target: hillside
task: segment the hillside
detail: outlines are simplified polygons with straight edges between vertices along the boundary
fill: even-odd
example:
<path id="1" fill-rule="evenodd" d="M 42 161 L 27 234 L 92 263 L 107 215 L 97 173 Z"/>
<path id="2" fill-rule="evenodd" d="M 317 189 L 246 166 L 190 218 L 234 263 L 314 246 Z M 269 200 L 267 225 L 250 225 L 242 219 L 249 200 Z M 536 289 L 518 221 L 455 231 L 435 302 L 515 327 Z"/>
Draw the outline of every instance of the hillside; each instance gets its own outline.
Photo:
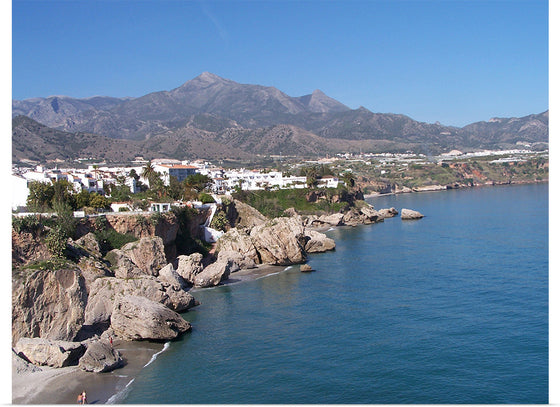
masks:
<path id="1" fill-rule="evenodd" d="M 400 152 L 409 150 L 433 155 L 450 149 L 471 150 L 493 148 L 512 148 L 519 142 L 532 143 L 548 141 L 548 111 L 519 118 L 504 118 L 470 124 L 463 128 L 420 122 L 402 114 L 374 113 L 365 108 L 351 109 L 318 90 L 309 95 L 294 98 L 273 87 L 238 83 L 206 72 L 172 90 L 151 93 L 141 97 L 120 99 L 105 97 L 74 99 L 67 97 L 39 98 L 13 102 L 13 116 L 25 115 L 47 126 L 74 134 L 95 134 L 110 139 L 120 139 L 134 141 L 129 147 L 148 154 L 164 153 L 179 158 L 209 158 L 263 154 L 305 155 L 310 156 L 341 152 Z"/>

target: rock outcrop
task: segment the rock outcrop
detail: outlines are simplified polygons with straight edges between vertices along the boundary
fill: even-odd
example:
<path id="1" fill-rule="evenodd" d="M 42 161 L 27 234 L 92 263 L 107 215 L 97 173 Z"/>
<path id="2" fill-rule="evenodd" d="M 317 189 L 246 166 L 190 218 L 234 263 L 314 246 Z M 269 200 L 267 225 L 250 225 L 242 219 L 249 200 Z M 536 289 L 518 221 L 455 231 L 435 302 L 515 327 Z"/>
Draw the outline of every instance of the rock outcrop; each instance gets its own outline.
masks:
<path id="1" fill-rule="evenodd" d="M 303 272 L 310 272 L 315 271 L 312 267 L 307 264 L 304 264 L 300 265 L 300 271 Z"/>
<path id="2" fill-rule="evenodd" d="M 235 200 L 230 204 L 226 206 L 226 216 L 231 226 L 242 228 L 251 228 L 266 222 L 267 218 L 254 208 L 240 201 Z"/>
<path id="3" fill-rule="evenodd" d="M 157 278 L 159 281 L 178 286 L 185 289 L 189 286 L 189 283 L 178 274 L 174 267 L 172 263 L 170 263 L 160 270 Z"/>
<path id="4" fill-rule="evenodd" d="M 327 251 L 334 250 L 336 246 L 335 241 L 324 234 L 316 231 L 310 230 L 306 230 L 305 234 L 308 239 L 305 245 L 305 251 L 308 253 L 318 253 Z"/>
<path id="5" fill-rule="evenodd" d="M 218 253 L 217 261 L 228 261 L 230 260 L 236 263 L 239 267 L 239 268 L 243 270 L 248 269 L 252 269 L 257 267 L 257 265 L 253 259 L 248 257 L 243 256 L 241 253 L 231 250 L 223 250 Z"/>
<path id="6" fill-rule="evenodd" d="M 384 218 L 390 218 L 395 216 L 398 215 L 398 211 L 393 207 L 389 208 L 378 209 L 379 216 L 383 217 Z"/>
<path id="7" fill-rule="evenodd" d="M 343 219 L 343 224 L 350 226 L 356 226 L 360 224 L 370 224 L 384 220 L 379 214 L 372 206 L 366 204 L 359 207 L 354 207 L 344 214 Z"/>
<path id="8" fill-rule="evenodd" d="M 193 282 L 196 287 L 205 287 L 216 286 L 222 281 L 227 279 L 231 273 L 239 270 L 240 268 L 236 262 L 230 259 L 219 259 L 219 260 L 205 267 L 202 272 L 196 275 Z"/>
<path id="9" fill-rule="evenodd" d="M 83 276 L 78 268 L 64 268 L 55 271 L 45 270 L 38 270 L 26 276 L 18 276 L 12 279 L 12 339 L 15 344 L 20 337 L 40 337 L 46 339 L 73 341 L 80 329 L 84 320 L 84 311 L 87 300 L 87 293 Z"/>
<path id="10" fill-rule="evenodd" d="M 160 237 L 156 236 L 157 237 L 145 237 L 136 242 L 132 242 L 127 244 L 120 249 L 144 274 L 149 275 L 157 276 L 159 270 L 167 264 L 165 256 L 165 251 L 163 241 Z"/>
<path id="11" fill-rule="evenodd" d="M 161 237 L 146 237 L 134 242 L 128 243 L 120 249 L 114 249 L 107 253 L 106 259 L 113 265 L 115 276 L 119 278 L 136 278 L 144 275 L 157 276 L 160 269 L 167 265 L 163 243 Z"/>
<path id="12" fill-rule="evenodd" d="M 262 263 L 274 265 L 290 265 L 304 262 L 306 258 L 306 254 L 304 249 L 306 241 L 301 216 L 289 218 L 276 218 L 254 227 L 250 233 L 251 239 L 259 255 L 260 261 Z"/>
<path id="13" fill-rule="evenodd" d="M 45 241 L 38 236 L 38 233 L 24 232 L 17 233 L 13 228 L 12 231 L 12 266 L 16 267 L 38 261 L 49 259 L 51 256 L 44 242 Z"/>
<path id="14" fill-rule="evenodd" d="M 177 313 L 173 311 L 161 304 L 150 300 L 144 297 L 134 296 L 121 297 L 115 305 L 111 317 L 111 326 L 116 336 L 125 340 L 154 340 L 158 341 L 174 339 L 191 329 L 190 324 L 186 321 Z"/>
<path id="15" fill-rule="evenodd" d="M 107 324 L 110 320 L 116 303 L 120 301 L 122 297 L 131 296 L 141 296 L 152 301 L 160 303 L 172 310 L 179 312 L 185 311 L 197 305 L 198 303 L 191 294 L 185 291 L 178 285 L 162 282 L 153 277 L 145 276 L 141 278 L 131 279 L 123 279 L 110 277 L 96 280 L 92 286 L 87 305 L 85 309 L 85 325 Z"/>
<path id="16" fill-rule="evenodd" d="M 403 208 L 402 210 L 401 208 L 401 219 L 404 220 L 413 220 L 420 219 L 424 217 L 424 215 L 414 210 L 408 209 Z"/>
<path id="17" fill-rule="evenodd" d="M 88 342 L 87 349 L 81 358 L 80 358 L 78 366 L 85 371 L 98 373 L 111 371 L 123 365 L 123 360 L 119 352 L 106 340 L 97 340 L 89 343 Z"/>
<path id="18" fill-rule="evenodd" d="M 344 214 L 340 213 L 334 213 L 336 214 L 327 215 L 323 215 L 316 219 L 312 221 L 311 225 L 314 226 L 333 226 L 331 227 L 343 225 L 343 222 Z"/>
<path id="19" fill-rule="evenodd" d="M 85 351 L 85 347 L 79 342 L 52 340 L 41 338 L 20 338 L 16 344 L 14 351 L 21 357 L 35 365 L 55 367 L 62 367 L 76 365 L 78 361 Z"/>
<path id="20" fill-rule="evenodd" d="M 184 255 L 178 256 L 177 260 L 177 264 L 176 271 L 179 276 L 187 282 L 192 285 L 194 282 L 195 276 L 202 272 L 204 266 L 202 263 L 203 255 L 199 253 L 194 253 L 190 255 Z"/>
<path id="21" fill-rule="evenodd" d="M 101 257 L 101 250 L 98 242 L 95 236 L 91 231 L 74 242 L 76 245 L 80 246 L 93 256 L 97 257 Z"/>
<path id="22" fill-rule="evenodd" d="M 243 228 L 232 228 L 217 241 L 216 250 L 219 253 L 223 251 L 232 251 L 240 253 L 245 258 L 252 259 L 257 265 L 261 263 L 257 250 L 250 235 L 250 230 Z"/>
<path id="23" fill-rule="evenodd" d="M 161 238 L 164 245 L 172 244 L 175 241 L 179 227 L 176 216 L 171 212 L 167 212 L 163 214 L 145 215 L 141 214 L 137 215 L 106 215 L 108 225 L 120 233 L 125 234 L 130 234 L 140 239 L 146 237 L 152 237 L 157 236 Z"/>
<path id="24" fill-rule="evenodd" d="M 96 279 L 106 277 L 112 277 L 114 274 L 107 266 L 104 262 L 97 258 L 87 257 L 82 257 L 79 261 L 78 266 L 81 272 L 84 279 L 86 291 L 89 293 L 92 284 Z"/>

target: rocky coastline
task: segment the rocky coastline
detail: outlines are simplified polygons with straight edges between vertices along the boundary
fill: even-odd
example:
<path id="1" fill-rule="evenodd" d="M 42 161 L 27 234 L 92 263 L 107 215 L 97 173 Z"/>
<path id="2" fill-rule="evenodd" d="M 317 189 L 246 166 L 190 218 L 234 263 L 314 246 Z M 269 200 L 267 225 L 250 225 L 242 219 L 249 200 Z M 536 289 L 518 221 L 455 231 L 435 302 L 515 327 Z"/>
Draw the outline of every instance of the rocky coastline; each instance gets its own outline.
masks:
<path id="1" fill-rule="evenodd" d="M 107 217 L 109 227 L 133 234 L 139 239 L 103 255 L 96 236 L 82 224 L 82 236 L 77 240 L 68 239 L 66 250 L 74 260 L 57 269 L 29 269 L 25 266 L 49 257 L 40 239 L 29 232 L 12 230 L 12 259 L 14 270 L 12 280 L 12 399 L 17 402 L 25 400 L 29 381 L 59 380 L 62 374 L 101 374 L 125 367 L 134 353 L 129 345 L 125 347 L 128 354 L 123 354 L 116 344 L 147 342 L 156 344 L 177 339 L 191 330 L 190 324 L 180 315 L 199 304 L 195 297 L 197 289 L 240 281 L 290 265 L 306 265 L 307 254 L 335 250 L 336 243 L 322 232 L 330 227 L 374 224 L 399 214 L 394 208 L 377 210 L 364 202 L 343 213 L 303 216 L 290 209 L 285 217 L 267 219 L 241 202 L 235 202 L 234 224 L 218 241 L 210 254 L 173 255 L 173 244 L 178 232 L 177 223 L 171 215 L 161 218 L 159 224 L 141 228 L 124 216 Z M 204 223 L 203 215 L 196 222 Z M 48 394 L 50 387 L 43 387 Z"/>
<path id="2" fill-rule="evenodd" d="M 548 183 L 548 179 L 543 180 L 534 180 L 530 181 L 518 180 L 505 181 L 501 182 L 497 181 L 489 181 L 485 183 L 474 183 L 470 185 L 461 184 L 447 185 L 434 184 L 421 187 L 417 187 L 411 188 L 404 186 L 378 192 L 371 192 L 364 195 L 364 199 L 395 195 L 412 193 L 435 192 L 447 191 L 449 190 L 470 188 L 489 187 L 495 186 L 518 185 Z"/>

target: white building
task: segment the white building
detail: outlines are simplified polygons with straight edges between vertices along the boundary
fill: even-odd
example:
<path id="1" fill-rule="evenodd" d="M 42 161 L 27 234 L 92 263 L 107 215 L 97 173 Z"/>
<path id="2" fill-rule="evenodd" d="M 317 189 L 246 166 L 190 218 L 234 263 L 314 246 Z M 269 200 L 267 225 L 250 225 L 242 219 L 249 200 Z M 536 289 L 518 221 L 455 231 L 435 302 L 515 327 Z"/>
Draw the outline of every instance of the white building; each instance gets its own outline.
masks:
<path id="1" fill-rule="evenodd" d="M 20 207 L 26 206 L 27 197 L 29 196 L 29 190 L 27 185 L 28 181 L 24 178 L 20 176 L 16 175 L 12 175 L 11 179 L 12 183 L 12 209 L 16 210 Z"/>

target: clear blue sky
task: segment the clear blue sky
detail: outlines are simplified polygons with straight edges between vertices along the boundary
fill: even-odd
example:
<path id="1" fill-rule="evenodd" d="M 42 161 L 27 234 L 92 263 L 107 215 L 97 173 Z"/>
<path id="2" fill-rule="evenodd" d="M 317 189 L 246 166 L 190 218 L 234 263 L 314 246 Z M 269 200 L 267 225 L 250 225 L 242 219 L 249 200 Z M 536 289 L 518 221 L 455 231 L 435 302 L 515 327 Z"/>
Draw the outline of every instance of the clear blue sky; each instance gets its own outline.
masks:
<path id="1" fill-rule="evenodd" d="M 410 1 L 400 0 L 230 1 L 84 0 L 64 1 L 42 0 L 12 0 L 12 99 L 63 95 L 82 97 L 97 95 L 138 97 L 151 92 L 172 89 L 206 71 L 238 82 L 273 86 L 292 96 L 300 96 L 318 89 L 352 108 L 363 106 L 374 112 L 403 113 L 417 120 L 459 126 L 493 117 L 523 116 L 548 110 L 548 2 L 544 0 L 452 0 Z"/>

